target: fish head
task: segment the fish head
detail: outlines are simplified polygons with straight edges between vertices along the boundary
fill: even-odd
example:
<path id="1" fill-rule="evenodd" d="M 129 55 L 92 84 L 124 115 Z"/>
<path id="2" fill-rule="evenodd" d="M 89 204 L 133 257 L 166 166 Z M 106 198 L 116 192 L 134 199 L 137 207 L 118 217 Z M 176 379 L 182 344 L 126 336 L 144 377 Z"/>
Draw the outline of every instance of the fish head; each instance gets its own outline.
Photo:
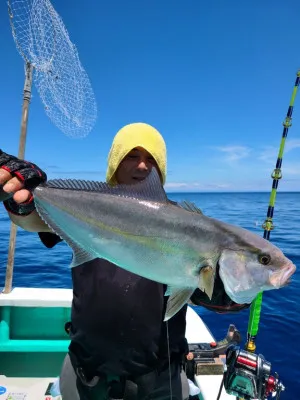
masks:
<path id="1" fill-rule="evenodd" d="M 243 248 L 237 249 L 224 249 L 221 254 L 219 261 L 220 268 L 219 273 L 224 285 L 225 291 L 232 300 L 239 304 L 250 303 L 254 300 L 258 293 L 268 290 L 277 289 L 287 285 L 296 268 L 292 261 L 287 258 L 280 249 L 258 235 L 255 239 L 255 246 L 249 244 Z"/>

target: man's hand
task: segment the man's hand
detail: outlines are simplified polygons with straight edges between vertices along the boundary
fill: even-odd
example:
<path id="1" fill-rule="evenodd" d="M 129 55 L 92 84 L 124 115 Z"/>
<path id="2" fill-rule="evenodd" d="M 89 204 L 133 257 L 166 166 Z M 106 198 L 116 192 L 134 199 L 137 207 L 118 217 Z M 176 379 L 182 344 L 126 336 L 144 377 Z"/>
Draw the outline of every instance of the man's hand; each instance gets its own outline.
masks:
<path id="1" fill-rule="evenodd" d="M 28 231 L 35 232 L 48 232 L 52 230 L 44 223 L 35 210 L 35 206 L 31 192 L 36 187 L 40 184 L 46 181 L 47 177 L 45 173 L 38 167 L 34 164 L 26 161 L 21 160 L 0 150 L 0 201 L 2 201 L 6 209 L 11 220 L 17 225 Z"/>
<path id="2" fill-rule="evenodd" d="M 13 199 L 19 204 L 28 202 L 32 196 L 30 191 L 36 187 L 41 183 L 47 180 L 46 174 L 38 167 L 34 164 L 17 158 L 4 152 L 0 148 L 0 186 L 3 186 L 3 192 L 13 194 Z"/>

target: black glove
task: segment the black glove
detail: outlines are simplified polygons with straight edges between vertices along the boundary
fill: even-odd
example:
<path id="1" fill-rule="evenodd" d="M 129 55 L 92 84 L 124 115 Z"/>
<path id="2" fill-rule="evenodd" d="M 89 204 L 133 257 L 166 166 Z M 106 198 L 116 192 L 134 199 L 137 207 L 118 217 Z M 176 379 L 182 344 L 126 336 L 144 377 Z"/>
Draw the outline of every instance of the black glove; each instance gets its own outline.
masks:
<path id="1" fill-rule="evenodd" d="M 206 294 L 199 289 L 196 289 L 192 296 L 190 298 L 193 304 L 198 305 L 221 314 L 226 313 L 231 313 L 238 312 L 246 308 L 250 308 L 250 304 L 238 304 L 231 300 L 225 291 L 223 283 L 219 275 L 219 267 L 217 267 L 216 275 L 215 279 L 214 288 L 211 301 Z"/>
<path id="2" fill-rule="evenodd" d="M 32 163 L 19 159 L 16 157 L 8 154 L 4 152 L 0 149 L 0 168 L 1 168 L 9 172 L 12 176 L 16 176 L 19 179 L 24 183 L 24 188 L 30 190 L 34 189 L 36 187 L 47 180 L 47 176 L 39 167 Z"/>
<path id="3" fill-rule="evenodd" d="M 0 148 L 0 169 L 3 169 L 7 171 L 14 177 L 16 177 L 23 182 L 25 189 L 31 190 L 47 180 L 46 174 L 38 167 L 34 164 L 17 158 L 4 152 Z M 0 197 L 4 199 L 3 203 L 6 209 L 10 212 L 16 215 L 25 216 L 29 215 L 33 212 L 35 208 L 33 198 L 32 196 L 26 203 L 19 204 L 15 202 L 11 194 L 7 194 L 5 197 L 5 193 L 1 189 Z M 6 199 L 9 195 L 10 198 Z"/>

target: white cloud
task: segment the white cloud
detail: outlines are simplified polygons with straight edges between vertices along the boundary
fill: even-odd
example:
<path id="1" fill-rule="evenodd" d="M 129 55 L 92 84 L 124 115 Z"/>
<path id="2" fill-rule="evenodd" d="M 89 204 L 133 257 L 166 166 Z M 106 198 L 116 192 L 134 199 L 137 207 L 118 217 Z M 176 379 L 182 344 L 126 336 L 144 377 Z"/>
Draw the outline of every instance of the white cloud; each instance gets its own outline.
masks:
<path id="1" fill-rule="evenodd" d="M 226 146 L 216 147 L 217 150 L 223 153 L 225 153 L 225 161 L 229 162 L 230 163 L 246 158 L 250 154 L 251 150 L 249 147 L 243 146 L 237 146 L 230 145 Z"/>
<path id="2" fill-rule="evenodd" d="M 282 169 L 282 174 L 285 175 L 299 175 L 300 177 L 300 163 L 296 163 L 290 164 L 286 163 L 288 164 L 283 164 Z"/>
<path id="3" fill-rule="evenodd" d="M 287 140 L 286 142 L 285 151 L 288 152 L 297 148 L 300 148 L 300 140 L 298 139 L 293 139 L 291 140 Z"/>
<path id="4" fill-rule="evenodd" d="M 270 164 L 270 163 L 274 164 L 276 162 L 278 154 L 278 148 L 276 149 L 277 148 L 270 146 L 268 146 L 263 149 L 258 157 L 258 159 L 266 163 Z"/>
<path id="5" fill-rule="evenodd" d="M 221 183 L 203 184 L 196 182 L 169 182 L 165 184 L 165 189 L 186 190 L 199 190 L 203 191 L 216 190 L 221 190 L 228 189 L 232 186 L 231 185 L 226 183 Z"/>
<path id="6" fill-rule="evenodd" d="M 279 149 L 279 147 L 271 146 L 267 146 L 265 147 L 264 147 L 260 154 L 258 158 L 263 161 L 269 164 L 271 163 L 275 165 L 276 160 L 277 160 Z M 284 150 L 284 154 L 285 154 L 295 149 L 300 148 L 300 140 L 298 139 L 294 139 L 290 140 L 287 140 L 285 146 Z"/>
<path id="7" fill-rule="evenodd" d="M 229 189 L 233 186 L 231 184 L 227 183 L 210 183 L 212 184 L 207 184 L 203 185 L 205 190 L 220 189 Z"/>
<path id="8" fill-rule="evenodd" d="M 196 188 L 201 188 L 204 186 L 199 183 L 195 183 L 179 182 L 170 182 L 165 184 L 165 188 L 175 188 L 173 189 L 180 188 L 187 188 L 191 187 Z"/>
<path id="9" fill-rule="evenodd" d="M 238 181 L 229 183 L 224 183 L 200 184 L 196 182 L 192 183 L 186 182 L 171 182 L 166 184 L 165 188 L 167 192 L 198 192 L 244 192 L 261 191 L 270 192 L 271 190 L 272 181 L 266 175 L 266 179 L 254 179 L 248 182 L 242 182 Z M 287 172 L 283 171 L 284 176 L 282 182 L 280 182 L 280 191 L 300 191 L 300 170 L 293 170 L 288 169 Z"/>

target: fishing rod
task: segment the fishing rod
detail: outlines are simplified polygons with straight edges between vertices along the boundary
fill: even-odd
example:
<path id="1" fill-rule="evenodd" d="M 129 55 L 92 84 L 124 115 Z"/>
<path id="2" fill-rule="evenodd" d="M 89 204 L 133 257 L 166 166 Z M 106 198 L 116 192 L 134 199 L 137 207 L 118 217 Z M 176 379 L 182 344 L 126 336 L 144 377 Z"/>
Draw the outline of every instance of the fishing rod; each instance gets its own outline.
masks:
<path id="1" fill-rule="evenodd" d="M 226 362 L 223 379 L 221 385 L 217 400 L 220 398 L 223 384 L 227 393 L 235 395 L 237 400 L 266 399 L 270 396 L 275 397 L 279 400 L 281 392 L 286 389 L 279 380 L 278 374 L 271 375 L 271 364 L 260 354 L 258 355 L 254 353 L 256 349 L 256 338 L 259 326 L 262 303 L 262 291 L 256 297 L 252 303 L 250 309 L 247 337 L 244 350 L 242 350 L 236 345 L 230 345 L 226 352 Z M 273 180 L 268 209 L 266 218 L 262 226 L 264 230 L 263 238 L 270 241 L 270 233 L 274 228 L 273 221 L 274 209 L 279 181 L 282 177 L 281 169 L 284 149 L 286 140 L 291 123 L 294 104 L 300 81 L 300 70 L 298 70 L 291 99 L 285 119 L 283 123 L 283 131 L 276 165 L 271 175 Z"/>
<path id="2" fill-rule="evenodd" d="M 261 227 L 265 230 L 263 236 L 266 240 L 270 240 L 270 232 L 274 229 L 273 220 L 275 202 L 279 181 L 282 177 L 281 169 L 284 149 L 289 128 L 292 126 L 292 115 L 295 101 L 300 81 L 300 70 L 298 70 L 291 98 L 286 117 L 283 123 L 283 131 L 276 165 L 271 175 L 273 180 L 269 203 L 266 219 Z M 245 345 L 245 349 L 250 352 L 254 352 L 256 348 L 256 338 L 259 326 L 262 303 L 262 292 L 257 295 L 251 305 L 248 325 L 247 340 Z"/>

